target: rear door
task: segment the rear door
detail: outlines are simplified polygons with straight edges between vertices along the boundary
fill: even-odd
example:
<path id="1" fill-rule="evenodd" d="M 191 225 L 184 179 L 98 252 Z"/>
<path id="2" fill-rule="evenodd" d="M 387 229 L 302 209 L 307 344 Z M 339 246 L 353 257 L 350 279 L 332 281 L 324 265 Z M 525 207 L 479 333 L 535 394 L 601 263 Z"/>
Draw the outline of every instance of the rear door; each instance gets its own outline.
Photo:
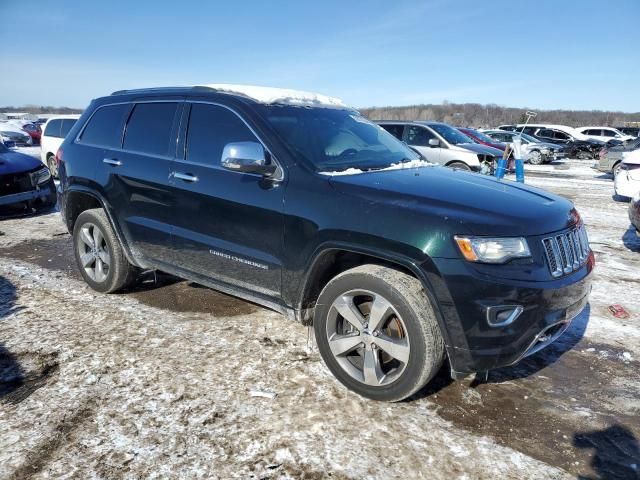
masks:
<path id="1" fill-rule="evenodd" d="M 436 139 L 442 142 L 431 130 L 426 127 L 418 125 L 407 125 L 405 129 L 405 134 L 404 141 L 410 146 L 415 149 L 430 162 L 435 163 L 444 163 L 442 159 L 442 148 L 439 146 L 431 146 L 428 142 L 432 139 Z"/>
<path id="2" fill-rule="evenodd" d="M 234 142 L 261 142 L 238 114 L 221 105 L 195 102 L 188 106 L 183 117 L 184 130 L 184 147 L 172 165 L 172 185 L 175 201 L 172 218 L 176 265 L 185 270 L 231 285 L 272 297 L 280 296 L 283 237 L 283 213 L 284 187 L 282 183 L 266 179 L 259 175 L 232 171 L 222 168 L 221 159 L 224 145 Z"/>
<path id="3" fill-rule="evenodd" d="M 104 187 L 104 193 L 130 246 L 136 255 L 143 257 L 151 262 L 170 262 L 171 250 L 171 226 L 168 220 L 172 203 L 169 188 L 169 175 L 171 162 L 175 155 L 178 124 L 183 102 L 178 100 L 142 102 L 127 104 L 124 109 L 125 127 L 117 147 L 105 149 L 102 160 L 99 162 L 97 178 Z"/>

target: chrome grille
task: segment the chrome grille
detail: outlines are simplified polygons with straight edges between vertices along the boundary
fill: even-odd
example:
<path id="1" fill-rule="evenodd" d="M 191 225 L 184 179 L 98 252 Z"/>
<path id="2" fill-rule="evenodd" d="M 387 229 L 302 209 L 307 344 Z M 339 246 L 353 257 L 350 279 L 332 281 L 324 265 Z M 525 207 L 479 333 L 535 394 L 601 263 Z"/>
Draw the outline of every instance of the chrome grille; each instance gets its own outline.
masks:
<path id="1" fill-rule="evenodd" d="M 545 254 L 549 268 L 553 277 L 560 277 L 570 273 L 578 269 L 585 263 L 590 251 L 586 230 L 583 224 L 568 231 L 542 239 Z"/>

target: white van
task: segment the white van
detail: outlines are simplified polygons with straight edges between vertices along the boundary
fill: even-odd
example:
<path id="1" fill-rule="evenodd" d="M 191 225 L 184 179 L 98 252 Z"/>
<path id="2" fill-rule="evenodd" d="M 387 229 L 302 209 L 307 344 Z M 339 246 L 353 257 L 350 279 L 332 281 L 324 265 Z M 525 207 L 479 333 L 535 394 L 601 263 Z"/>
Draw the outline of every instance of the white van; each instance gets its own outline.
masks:
<path id="1" fill-rule="evenodd" d="M 65 137 L 80 116 L 81 115 L 62 115 L 49 118 L 42 128 L 43 131 L 41 139 L 41 161 L 48 166 L 52 175 L 57 179 L 57 166 L 55 156 Z"/>

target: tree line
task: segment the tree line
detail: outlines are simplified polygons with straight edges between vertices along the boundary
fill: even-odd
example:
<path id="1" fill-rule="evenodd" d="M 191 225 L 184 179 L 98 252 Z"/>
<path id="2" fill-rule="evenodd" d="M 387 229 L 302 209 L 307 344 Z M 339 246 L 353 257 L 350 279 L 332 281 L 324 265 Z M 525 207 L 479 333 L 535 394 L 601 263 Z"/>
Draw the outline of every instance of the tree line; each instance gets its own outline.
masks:
<path id="1" fill-rule="evenodd" d="M 632 126 L 640 123 L 640 112 L 630 113 L 615 111 L 587 110 L 536 110 L 525 108 L 519 108 L 505 107 L 494 104 L 485 105 L 473 103 L 465 103 L 459 104 L 446 102 L 439 104 L 427 104 L 393 107 L 376 107 L 359 109 L 361 113 L 368 118 L 374 120 L 426 120 L 439 121 L 458 126 L 465 126 L 479 128 L 489 128 L 504 124 L 525 123 L 527 110 L 536 111 L 537 116 L 531 121 L 537 123 L 550 123 L 576 127 L 593 125 L 598 126 Z"/>

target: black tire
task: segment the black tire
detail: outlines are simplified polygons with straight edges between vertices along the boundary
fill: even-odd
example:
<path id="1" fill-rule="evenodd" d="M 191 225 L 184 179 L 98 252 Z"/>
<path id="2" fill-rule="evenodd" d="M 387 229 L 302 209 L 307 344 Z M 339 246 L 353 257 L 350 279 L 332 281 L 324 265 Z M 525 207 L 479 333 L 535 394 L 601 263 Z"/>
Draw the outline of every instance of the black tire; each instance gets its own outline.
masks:
<path id="1" fill-rule="evenodd" d="M 363 265 L 346 271 L 333 278 L 323 289 L 318 299 L 314 316 L 314 331 L 320 354 L 331 372 L 346 387 L 364 397 L 380 401 L 400 401 L 414 394 L 427 384 L 439 370 L 444 358 L 444 344 L 432 304 L 417 278 L 393 269 L 376 265 Z M 399 317 L 403 328 L 402 338 L 393 338 L 408 343 L 407 361 L 403 364 L 389 356 L 382 347 L 370 345 L 360 344 L 347 355 L 334 355 L 330 342 L 331 319 L 337 317 L 344 324 L 345 320 L 338 314 L 334 304 L 355 291 L 354 299 L 364 291 L 379 295 L 390 304 L 393 310 L 388 321 L 396 322 Z M 381 381 L 373 386 L 365 383 L 366 377 L 364 371 L 366 353 L 376 356 L 377 367 L 385 368 L 385 356 L 395 362 L 396 368 L 382 373 L 393 380 L 385 384 Z M 389 331 L 384 329 L 384 321 L 380 321 L 380 330 L 368 331 L 368 323 L 364 323 L 364 331 L 338 337 L 342 338 L 355 336 L 369 342 L 387 339 Z M 362 366 L 361 379 L 357 378 L 344 367 L 346 361 L 355 362 L 359 360 Z M 363 314 L 362 318 L 367 322 L 373 321 L 369 314 Z"/>
<path id="2" fill-rule="evenodd" d="M 470 166 L 465 163 L 461 161 L 453 161 L 446 166 L 453 169 L 457 169 L 467 171 L 471 171 L 471 170 Z"/>
<path id="3" fill-rule="evenodd" d="M 540 165 L 544 163 L 544 159 L 542 153 L 538 150 L 532 150 L 529 155 L 529 163 L 533 165 Z"/>
<path id="4" fill-rule="evenodd" d="M 53 178 L 57 179 L 58 177 L 57 163 L 56 162 L 55 155 L 51 154 L 49 154 L 47 158 L 47 167 L 48 167 Z"/>
<path id="5" fill-rule="evenodd" d="M 139 272 L 138 268 L 129 263 L 117 238 L 103 209 L 98 208 L 84 211 L 78 217 L 74 225 L 73 234 L 73 241 L 74 253 L 78 267 L 82 276 L 89 286 L 95 290 L 104 293 L 111 293 L 131 285 L 136 279 Z M 98 246 L 94 250 L 94 267 L 97 263 L 98 249 L 102 254 L 107 253 L 109 262 L 104 261 L 101 276 L 94 274 L 95 278 L 91 278 L 91 273 L 87 271 L 92 269 L 90 264 L 86 269 L 81 258 L 83 248 L 87 250 L 87 243 L 82 240 L 83 228 L 88 230 L 90 239 L 95 240 L 94 232 L 96 228 L 101 238 Z M 104 264 L 108 267 L 104 274 Z"/>

